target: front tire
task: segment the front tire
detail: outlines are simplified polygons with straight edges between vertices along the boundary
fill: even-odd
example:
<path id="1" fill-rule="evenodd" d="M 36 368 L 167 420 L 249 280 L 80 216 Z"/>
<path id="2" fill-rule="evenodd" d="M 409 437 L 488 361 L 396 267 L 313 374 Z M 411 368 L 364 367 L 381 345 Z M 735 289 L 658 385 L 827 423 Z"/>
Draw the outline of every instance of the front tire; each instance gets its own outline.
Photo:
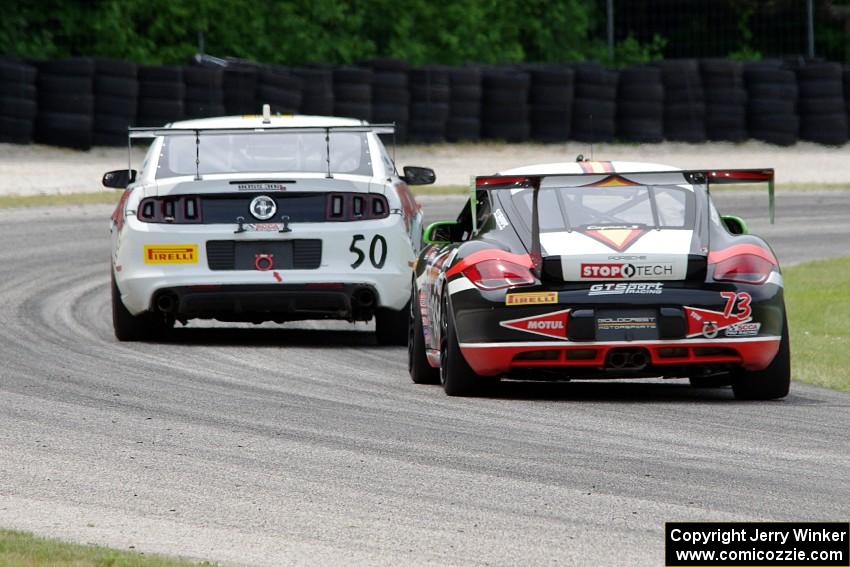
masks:
<path id="1" fill-rule="evenodd" d="M 164 316 L 146 312 L 138 316 L 132 315 L 123 304 L 113 273 L 111 277 L 111 300 L 113 327 L 115 336 L 121 342 L 138 341 L 149 341 L 164 338 L 171 328 Z"/>
<path id="2" fill-rule="evenodd" d="M 408 317 L 409 305 L 399 311 L 397 311 L 387 308 L 379 308 L 375 314 L 375 329 L 377 342 L 381 345 L 386 345 L 403 346 L 407 344 L 408 332 Z"/>
<path id="3" fill-rule="evenodd" d="M 488 380 L 477 375 L 468 364 L 460 350 L 455 328 L 453 315 L 450 311 L 448 300 L 444 297 L 441 313 L 441 346 L 440 353 L 441 357 L 440 380 L 447 395 L 452 396 L 469 396 L 480 394 Z"/>
<path id="4" fill-rule="evenodd" d="M 439 370 L 431 367 L 427 359 L 420 305 L 417 296 L 417 292 L 414 286 L 410 303 L 408 329 L 408 366 L 410 377 L 415 384 L 436 384 L 440 382 Z"/>
<path id="5" fill-rule="evenodd" d="M 790 384 L 790 344 L 787 321 L 787 317 L 783 316 L 783 330 L 779 350 L 770 365 L 761 371 L 748 371 L 740 370 L 733 374 L 732 387 L 735 397 L 742 400 L 766 400 L 782 398 L 789 394 Z"/>

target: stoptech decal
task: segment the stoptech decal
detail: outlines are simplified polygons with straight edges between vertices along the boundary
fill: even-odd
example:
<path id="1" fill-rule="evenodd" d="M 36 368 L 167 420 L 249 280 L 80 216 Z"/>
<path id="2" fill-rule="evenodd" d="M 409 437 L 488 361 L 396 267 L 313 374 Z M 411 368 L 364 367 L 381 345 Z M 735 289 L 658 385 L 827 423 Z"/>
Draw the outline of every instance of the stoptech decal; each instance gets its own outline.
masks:
<path id="1" fill-rule="evenodd" d="M 528 317 L 500 322 L 500 326 L 525 332 L 565 340 L 567 340 L 567 323 L 570 309 L 566 309 L 541 315 L 537 315 Z"/>
<path id="2" fill-rule="evenodd" d="M 589 288 L 588 296 L 619 295 L 634 295 L 661 294 L 663 291 L 663 283 L 608 283 L 606 284 L 594 284 Z"/>
<path id="3" fill-rule="evenodd" d="M 174 245 L 144 245 L 144 263 L 149 264 L 194 264 L 198 263 L 198 246 L 195 244 L 178 244 Z"/>
<path id="4" fill-rule="evenodd" d="M 674 272 L 674 267 L 672 263 L 628 263 L 624 264 L 614 263 L 582 263 L 580 269 L 580 278 L 585 279 L 658 279 L 673 276 Z"/>
<path id="5" fill-rule="evenodd" d="M 720 332 L 750 322 L 752 311 L 750 306 L 751 302 L 751 294 L 744 292 L 721 292 L 720 295 L 727 301 L 723 312 L 689 307 L 685 307 L 687 326 L 687 338 L 702 336 L 709 339 L 717 337 Z M 752 327 L 743 327 L 742 332 L 752 332 Z M 749 335 L 731 334 L 727 332 L 726 336 L 754 336 Z M 756 335 L 761 324 L 755 323 L 758 327 L 755 332 Z"/>
<path id="6" fill-rule="evenodd" d="M 521 293 L 507 294 L 505 300 L 505 305 L 525 305 L 548 304 L 553 304 L 558 302 L 557 292 L 530 292 L 526 293 Z"/>

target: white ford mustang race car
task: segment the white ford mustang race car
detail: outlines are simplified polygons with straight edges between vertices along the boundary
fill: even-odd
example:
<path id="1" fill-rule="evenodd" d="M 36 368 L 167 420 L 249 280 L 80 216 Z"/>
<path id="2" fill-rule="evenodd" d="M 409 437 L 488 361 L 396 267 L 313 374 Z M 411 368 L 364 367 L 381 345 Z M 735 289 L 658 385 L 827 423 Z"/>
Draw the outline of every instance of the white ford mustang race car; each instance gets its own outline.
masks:
<path id="1" fill-rule="evenodd" d="M 225 117 L 178 122 L 164 128 L 131 128 L 129 137 L 153 139 L 140 170 L 117 170 L 103 175 L 104 186 L 126 189 L 112 217 L 112 305 L 115 336 L 120 340 L 152 340 L 164 335 L 177 320 L 184 324 L 191 319 L 250 322 L 334 319 L 363 322 L 375 317 L 378 342 L 386 344 L 404 343 L 414 260 L 420 246 L 422 213 L 407 185 L 434 183 L 433 170 L 408 166 L 400 177 L 378 134 L 392 133 L 392 126 L 373 125 L 354 119 L 305 116 L 270 116 L 266 107 L 263 116 Z"/>

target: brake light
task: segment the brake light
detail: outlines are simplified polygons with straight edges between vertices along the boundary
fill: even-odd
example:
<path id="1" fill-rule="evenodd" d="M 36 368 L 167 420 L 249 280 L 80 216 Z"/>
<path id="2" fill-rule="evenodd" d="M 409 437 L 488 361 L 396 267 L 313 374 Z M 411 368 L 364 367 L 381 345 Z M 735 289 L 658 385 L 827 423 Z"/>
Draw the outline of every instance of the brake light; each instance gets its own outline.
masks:
<path id="1" fill-rule="evenodd" d="M 723 281 L 753 284 L 760 284 L 765 283 L 776 265 L 763 257 L 752 254 L 740 254 L 725 259 L 715 264 L 714 277 L 715 281 Z"/>
<path id="2" fill-rule="evenodd" d="M 140 221 L 154 223 L 194 224 L 202 222 L 200 207 L 200 198 L 194 194 L 170 197 L 151 197 L 141 200 L 137 210 L 137 217 Z"/>
<path id="3" fill-rule="evenodd" d="M 516 286 L 533 284 L 535 279 L 529 268 L 506 260 L 491 259 L 482 261 L 467 267 L 462 272 L 477 288 L 485 290 L 492 290 Z"/>
<path id="4" fill-rule="evenodd" d="M 387 199 L 383 195 L 373 194 L 332 193 L 327 195 L 326 216 L 326 221 L 346 221 L 369 220 L 389 217 L 389 207 Z"/>

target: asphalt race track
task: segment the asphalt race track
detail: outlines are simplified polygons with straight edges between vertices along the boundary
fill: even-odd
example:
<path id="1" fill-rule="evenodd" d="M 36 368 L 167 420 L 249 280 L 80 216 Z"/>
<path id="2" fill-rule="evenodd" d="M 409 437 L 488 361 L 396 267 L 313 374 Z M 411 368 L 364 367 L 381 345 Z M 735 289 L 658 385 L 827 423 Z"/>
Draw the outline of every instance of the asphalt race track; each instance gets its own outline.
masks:
<path id="1" fill-rule="evenodd" d="M 406 373 L 406 349 L 377 347 L 367 325 L 313 324 L 233 328 L 190 326 L 179 331 L 177 343 L 119 345 L 112 336 L 108 296 L 108 206 L 0 210 L 0 526 L 88 542 L 247 564 L 464 564 L 662 565 L 663 522 L 677 520 L 846 520 L 850 504 L 850 395 L 794 383 L 788 399 L 769 403 L 736 403 L 727 389 L 693 389 L 681 382 L 527 384 L 505 383 L 491 399 L 450 399 L 437 387 L 412 385 Z M 766 195 L 724 192 L 717 197 L 724 212 L 740 212 L 756 230 L 772 237 L 779 257 L 787 263 L 848 253 L 850 192 L 780 193 L 777 226 L 766 225 Z M 455 214 L 459 200 L 424 199 L 430 219 Z"/>

